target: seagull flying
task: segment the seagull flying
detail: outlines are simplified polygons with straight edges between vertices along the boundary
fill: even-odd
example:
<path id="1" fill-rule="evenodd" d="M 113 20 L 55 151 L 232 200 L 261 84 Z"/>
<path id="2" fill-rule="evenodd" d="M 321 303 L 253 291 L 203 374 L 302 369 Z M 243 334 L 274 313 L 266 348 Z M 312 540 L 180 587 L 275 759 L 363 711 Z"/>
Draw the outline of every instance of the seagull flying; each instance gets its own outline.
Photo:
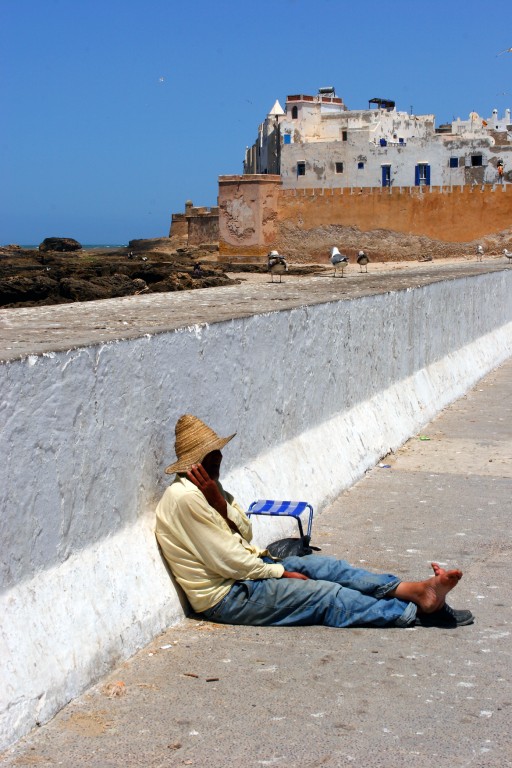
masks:
<path id="1" fill-rule="evenodd" d="M 349 261 L 348 257 L 340 253 L 337 247 L 332 247 L 331 252 L 330 260 L 334 268 L 334 276 L 336 276 L 337 269 L 341 269 L 342 275 L 343 278 L 344 267 L 348 266 Z"/>
<path id="2" fill-rule="evenodd" d="M 508 52 L 512 53 L 512 48 L 507 48 L 509 49 L 506 49 L 497 54 L 497 56 L 501 55 Z"/>
<path id="3" fill-rule="evenodd" d="M 279 255 L 278 251 L 274 250 L 268 254 L 268 260 L 267 264 L 268 270 L 271 274 L 272 278 L 272 282 L 274 282 L 273 278 L 275 273 L 279 275 L 279 283 L 281 283 L 281 278 L 283 273 L 288 271 L 288 267 L 286 261 L 283 256 Z"/>

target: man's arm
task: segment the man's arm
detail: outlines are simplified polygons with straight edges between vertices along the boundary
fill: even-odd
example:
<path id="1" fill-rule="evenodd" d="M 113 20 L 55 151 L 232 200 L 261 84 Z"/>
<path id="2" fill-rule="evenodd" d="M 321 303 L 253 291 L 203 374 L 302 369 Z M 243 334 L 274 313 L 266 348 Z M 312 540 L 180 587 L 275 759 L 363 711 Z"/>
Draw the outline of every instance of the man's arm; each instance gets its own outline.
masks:
<path id="1" fill-rule="evenodd" d="M 201 464 L 197 464 L 192 466 L 191 470 L 187 472 L 187 477 L 204 495 L 209 505 L 215 509 L 227 523 L 234 532 L 240 533 L 237 527 L 230 519 L 227 514 L 227 503 L 225 499 L 222 495 L 217 485 L 216 481 L 211 478 Z"/>
<path id="2" fill-rule="evenodd" d="M 190 489 L 176 497 L 172 517 L 172 526 L 176 533 L 177 539 L 183 546 L 185 561 L 189 555 L 191 564 L 195 561 L 212 574 L 235 580 L 280 578 L 284 570 L 283 564 L 264 562 L 253 548 L 237 533 L 232 532 L 224 519 L 216 509 L 209 504 L 202 492 L 187 479 Z"/>
<path id="3" fill-rule="evenodd" d="M 221 494 L 216 482 L 211 478 L 201 464 L 197 465 L 193 465 L 187 476 L 192 483 L 202 492 L 208 502 L 223 518 L 234 532 L 241 533 L 227 515 L 227 502 Z M 284 570 L 281 578 L 293 578 L 297 579 L 308 580 L 308 577 L 298 572 L 289 572 Z"/>

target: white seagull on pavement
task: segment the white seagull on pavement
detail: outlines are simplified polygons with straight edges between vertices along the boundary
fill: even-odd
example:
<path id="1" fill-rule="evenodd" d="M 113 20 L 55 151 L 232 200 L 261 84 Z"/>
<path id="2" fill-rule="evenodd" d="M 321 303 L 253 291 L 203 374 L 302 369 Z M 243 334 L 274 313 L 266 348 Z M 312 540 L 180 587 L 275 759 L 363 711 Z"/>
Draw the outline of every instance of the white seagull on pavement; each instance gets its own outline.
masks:
<path id="1" fill-rule="evenodd" d="M 336 272 L 338 268 L 341 269 L 342 274 L 341 276 L 343 277 L 344 268 L 349 265 L 349 260 L 347 256 L 341 254 L 337 247 L 332 247 L 331 252 L 330 260 L 334 268 L 334 276 L 336 276 Z"/>

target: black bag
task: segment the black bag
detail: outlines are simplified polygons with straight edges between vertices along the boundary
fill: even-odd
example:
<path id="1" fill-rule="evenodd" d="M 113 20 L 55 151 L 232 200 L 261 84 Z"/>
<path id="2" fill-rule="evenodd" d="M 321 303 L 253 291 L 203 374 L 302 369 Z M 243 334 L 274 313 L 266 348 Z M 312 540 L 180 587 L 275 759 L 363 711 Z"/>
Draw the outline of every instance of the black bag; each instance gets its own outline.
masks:
<path id="1" fill-rule="evenodd" d="M 298 556 L 300 557 L 311 554 L 315 551 L 320 551 L 320 548 L 316 547 L 310 545 L 310 538 L 307 534 L 297 538 L 286 538 L 273 542 L 267 546 L 267 550 L 272 557 L 280 559 L 292 556 Z"/>

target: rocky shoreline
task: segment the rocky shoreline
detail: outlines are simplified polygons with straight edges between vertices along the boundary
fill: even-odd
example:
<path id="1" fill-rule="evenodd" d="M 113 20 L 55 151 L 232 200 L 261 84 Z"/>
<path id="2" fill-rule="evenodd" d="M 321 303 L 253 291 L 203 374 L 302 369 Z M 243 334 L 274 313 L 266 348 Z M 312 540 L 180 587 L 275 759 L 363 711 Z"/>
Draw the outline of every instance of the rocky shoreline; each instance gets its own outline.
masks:
<path id="1" fill-rule="evenodd" d="M 131 240 L 127 247 L 82 249 L 78 241 L 62 238 L 48 238 L 36 249 L 25 249 L 18 245 L 0 246 L 0 308 L 30 307 L 88 301 L 143 294 L 190 290 L 236 284 L 240 282 L 238 273 L 267 273 L 266 264 L 244 264 L 218 263 L 218 243 L 190 246 L 168 238 Z M 312 274 L 325 271 L 323 266 L 311 264 L 299 265 L 290 268 L 290 274 Z"/>
<path id="2" fill-rule="evenodd" d="M 25 249 L 17 245 L 0 246 L 0 308 L 29 307 L 113 298 L 124 296 L 212 287 L 236 282 L 226 275 L 226 269 L 214 261 L 216 246 L 192 247 L 177 247 L 168 238 L 151 240 L 133 240 L 127 246 L 119 249 L 105 248 L 83 250 L 79 244 L 66 246 L 52 241 L 47 248 L 45 240 L 38 249 Z"/>

